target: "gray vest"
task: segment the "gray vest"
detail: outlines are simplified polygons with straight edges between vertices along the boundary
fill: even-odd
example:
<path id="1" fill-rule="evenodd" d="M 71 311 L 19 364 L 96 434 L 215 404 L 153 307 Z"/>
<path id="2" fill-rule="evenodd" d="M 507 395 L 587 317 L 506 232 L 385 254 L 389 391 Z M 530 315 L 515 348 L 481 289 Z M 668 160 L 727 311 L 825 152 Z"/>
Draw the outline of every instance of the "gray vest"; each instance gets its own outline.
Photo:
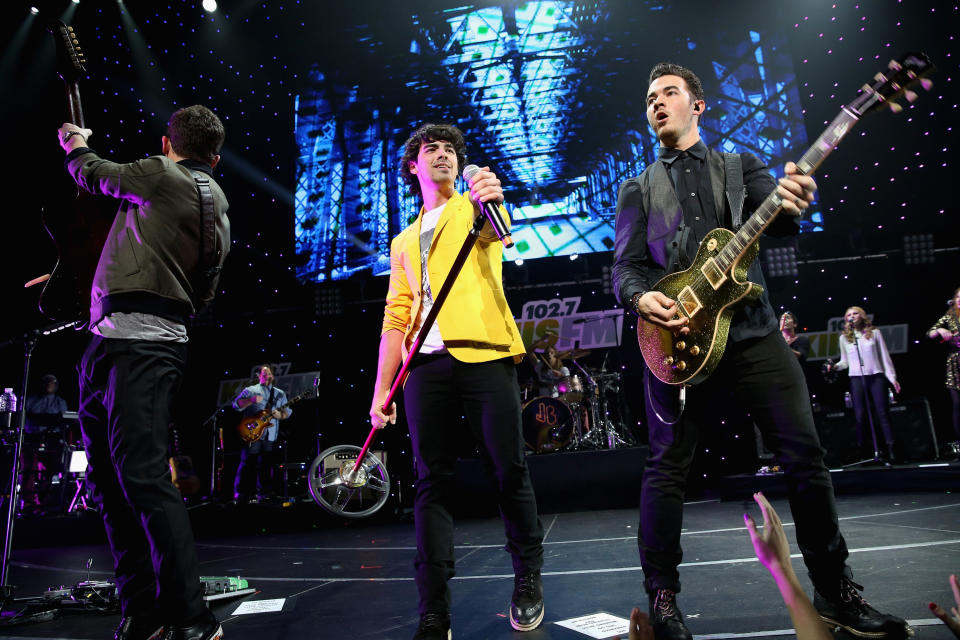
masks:
<path id="1" fill-rule="evenodd" d="M 686 232 L 678 232 L 683 221 L 683 212 L 665 165 L 659 160 L 646 168 L 640 177 L 644 209 L 647 213 L 647 242 L 651 255 L 656 262 L 664 267 L 664 275 L 676 270 L 678 256 L 686 243 Z M 706 158 L 717 216 L 717 226 L 724 226 L 727 220 L 732 221 L 732 229 L 736 230 L 742 223 L 742 212 L 746 194 L 746 188 L 743 183 L 742 167 L 739 154 L 716 152 L 708 149 Z"/>

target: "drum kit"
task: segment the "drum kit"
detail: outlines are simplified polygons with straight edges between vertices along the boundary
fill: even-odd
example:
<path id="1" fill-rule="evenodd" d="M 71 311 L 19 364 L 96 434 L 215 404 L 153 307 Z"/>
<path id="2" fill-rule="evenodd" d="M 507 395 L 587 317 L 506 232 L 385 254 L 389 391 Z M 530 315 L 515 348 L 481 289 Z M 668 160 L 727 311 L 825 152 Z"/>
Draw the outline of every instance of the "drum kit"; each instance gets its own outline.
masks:
<path id="1" fill-rule="evenodd" d="M 616 399 L 620 391 L 620 373 L 586 368 L 577 361 L 590 354 L 590 350 L 574 349 L 556 354 L 560 360 L 570 362 L 579 372 L 565 376 L 556 381 L 556 395 L 543 395 L 532 397 L 536 382 L 525 385 L 522 410 L 523 436 L 528 449 L 535 453 L 545 453 L 589 449 L 610 449 L 629 444 L 624 438 L 625 431 L 617 418 L 617 403 L 610 401 L 611 396 Z"/>

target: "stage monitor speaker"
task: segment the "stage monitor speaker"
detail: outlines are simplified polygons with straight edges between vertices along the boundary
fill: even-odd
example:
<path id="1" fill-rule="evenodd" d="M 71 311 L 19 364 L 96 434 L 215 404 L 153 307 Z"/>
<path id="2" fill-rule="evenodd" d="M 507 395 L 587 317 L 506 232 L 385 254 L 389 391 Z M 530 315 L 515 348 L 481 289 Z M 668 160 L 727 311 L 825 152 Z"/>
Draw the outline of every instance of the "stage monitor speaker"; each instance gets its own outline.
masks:
<path id="1" fill-rule="evenodd" d="M 903 403 L 892 405 L 890 409 L 891 421 L 895 439 L 898 443 L 903 456 L 910 460 L 932 460 L 938 457 L 939 448 L 936 434 L 929 405 L 925 398 L 907 400 Z"/>
<path id="2" fill-rule="evenodd" d="M 893 433 L 900 455 L 906 461 L 923 461 L 936 459 L 938 455 L 938 444 L 928 403 L 925 398 L 907 400 L 890 406 L 890 416 Z M 849 462 L 856 456 L 856 426 L 853 409 L 848 409 L 842 412 L 825 413 L 816 421 L 822 445 L 827 450 L 826 461 L 829 467 Z M 878 443 L 882 454 L 887 453 L 882 433 L 877 424 Z"/>

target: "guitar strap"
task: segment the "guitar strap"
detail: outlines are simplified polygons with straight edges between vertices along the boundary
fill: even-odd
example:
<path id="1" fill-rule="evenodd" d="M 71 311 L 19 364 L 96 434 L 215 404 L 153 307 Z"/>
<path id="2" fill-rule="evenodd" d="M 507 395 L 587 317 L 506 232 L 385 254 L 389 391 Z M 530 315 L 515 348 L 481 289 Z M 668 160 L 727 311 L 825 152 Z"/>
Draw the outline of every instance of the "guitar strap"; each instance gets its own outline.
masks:
<path id="1" fill-rule="evenodd" d="M 742 215 L 746 192 L 743 178 L 742 163 L 739 153 L 730 153 L 724 152 L 725 178 L 725 188 L 727 201 L 730 209 L 732 230 L 736 231 L 742 226 Z"/>
<path id="2" fill-rule="evenodd" d="M 275 397 L 275 386 L 272 386 L 270 392 L 267 403 L 265 408 L 266 412 L 272 410 Z"/>
<path id="3" fill-rule="evenodd" d="M 205 286 L 194 286 L 194 291 L 205 291 L 214 278 L 219 274 L 221 268 L 219 264 L 223 248 L 217 248 L 217 242 L 214 200 L 209 177 L 202 173 L 191 169 L 191 173 L 196 183 L 201 209 L 200 234 L 200 272 L 196 279 L 203 278 L 200 282 Z"/>

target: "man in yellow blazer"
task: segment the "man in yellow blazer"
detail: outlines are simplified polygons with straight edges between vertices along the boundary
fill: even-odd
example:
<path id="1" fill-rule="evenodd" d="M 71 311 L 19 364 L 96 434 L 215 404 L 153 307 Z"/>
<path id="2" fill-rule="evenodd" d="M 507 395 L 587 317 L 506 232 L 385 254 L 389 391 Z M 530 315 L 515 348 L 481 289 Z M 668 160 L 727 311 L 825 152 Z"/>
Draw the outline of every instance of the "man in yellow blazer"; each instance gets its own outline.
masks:
<path id="1" fill-rule="evenodd" d="M 508 617 L 514 629 L 527 632 L 542 623 L 544 612 L 541 576 L 543 531 L 524 455 L 520 399 L 515 366 L 525 351 L 502 287 L 502 246 L 487 222 L 409 370 L 403 393 L 417 475 L 414 511 L 417 540 L 415 566 L 421 619 L 413 640 L 450 639 L 450 579 L 454 574 L 453 528 L 450 508 L 455 498 L 454 469 L 458 448 L 460 416 L 464 416 L 493 476 L 516 578 Z M 455 189 L 455 180 L 466 159 L 463 134 L 454 126 L 425 124 L 406 142 L 400 170 L 412 193 L 422 196 L 423 204 L 418 218 L 395 238 L 391 246 L 391 271 L 380 344 L 377 378 L 370 414 L 372 425 L 379 428 L 396 421 L 396 404 L 382 410 L 399 366 L 416 339 L 433 303 L 433 291 L 440 289 L 484 202 L 503 203 L 503 194 L 499 179 L 485 167 L 470 179 L 468 192 L 461 195 Z M 500 206 L 505 222 L 510 218 Z"/>

